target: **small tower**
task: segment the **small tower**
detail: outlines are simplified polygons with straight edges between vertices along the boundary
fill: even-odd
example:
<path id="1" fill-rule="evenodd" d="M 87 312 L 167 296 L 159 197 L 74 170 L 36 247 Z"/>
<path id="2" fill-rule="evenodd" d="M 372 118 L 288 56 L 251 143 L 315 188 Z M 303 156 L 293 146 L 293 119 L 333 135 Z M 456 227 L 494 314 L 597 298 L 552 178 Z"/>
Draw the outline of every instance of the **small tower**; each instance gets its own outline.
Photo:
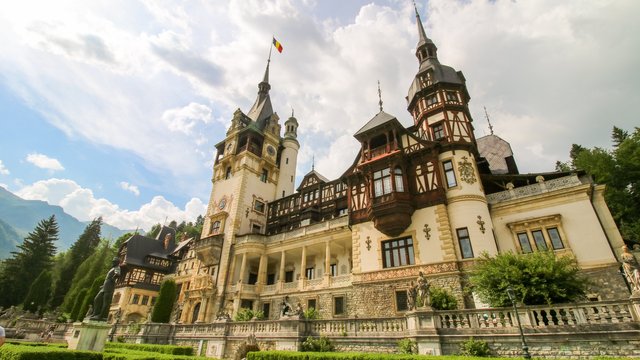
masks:
<path id="1" fill-rule="evenodd" d="M 419 69 L 412 83 L 407 96 L 408 111 L 412 114 L 420 139 L 440 143 L 438 158 L 443 176 L 448 215 L 453 237 L 456 238 L 457 257 L 461 260 L 475 258 L 483 251 L 493 254 L 497 253 L 490 215 L 476 160 L 479 156 L 473 131 L 472 120 L 468 107 L 470 98 L 466 86 L 466 81 L 462 73 L 448 66 L 441 64 L 437 56 L 437 48 L 433 41 L 427 37 L 416 8 L 416 17 L 419 39 L 416 50 L 416 55 L 419 61 Z"/>
<path id="2" fill-rule="evenodd" d="M 280 173 L 276 193 L 276 198 L 281 198 L 293 194 L 296 173 L 297 157 L 300 145 L 297 139 L 297 134 L 298 122 L 292 110 L 291 116 L 285 123 L 285 128 L 284 137 L 282 141 L 282 148 L 280 158 Z"/>

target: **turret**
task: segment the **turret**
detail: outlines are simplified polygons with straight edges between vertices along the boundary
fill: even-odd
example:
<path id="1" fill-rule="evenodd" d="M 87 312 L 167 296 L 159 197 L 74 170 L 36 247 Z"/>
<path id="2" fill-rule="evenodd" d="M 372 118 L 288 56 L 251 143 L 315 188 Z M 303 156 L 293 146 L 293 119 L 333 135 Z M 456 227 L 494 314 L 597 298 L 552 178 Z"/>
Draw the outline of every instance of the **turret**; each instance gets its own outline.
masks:
<path id="1" fill-rule="evenodd" d="M 285 123 L 285 130 L 284 137 L 282 141 L 282 149 L 280 157 L 280 173 L 276 193 L 276 198 L 284 197 L 293 194 L 296 173 L 297 159 L 298 151 L 300 147 L 297 137 L 298 122 L 292 110 L 292 113 Z"/>

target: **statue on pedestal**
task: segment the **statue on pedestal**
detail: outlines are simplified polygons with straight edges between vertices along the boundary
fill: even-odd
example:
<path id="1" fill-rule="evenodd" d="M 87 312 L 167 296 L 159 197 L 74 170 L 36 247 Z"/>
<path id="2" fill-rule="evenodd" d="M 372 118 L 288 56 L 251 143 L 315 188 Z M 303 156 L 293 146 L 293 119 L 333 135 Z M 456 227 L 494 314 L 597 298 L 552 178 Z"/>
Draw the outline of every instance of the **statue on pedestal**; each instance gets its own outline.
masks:
<path id="1" fill-rule="evenodd" d="M 112 261 L 112 267 L 108 272 L 102 286 L 94 299 L 93 310 L 89 318 L 91 320 L 102 321 L 106 321 L 106 317 L 102 315 L 107 313 L 110 306 L 114 291 L 116 282 L 121 273 L 119 265 L 119 258 L 115 257 Z"/>
<path id="2" fill-rule="evenodd" d="M 416 281 L 417 283 L 415 287 L 416 295 L 415 304 L 423 307 L 430 306 L 431 301 L 430 286 L 426 278 L 422 272 L 419 272 L 419 275 Z"/>
<path id="3" fill-rule="evenodd" d="M 622 269 L 626 279 L 631 289 L 632 295 L 640 295 L 640 270 L 637 262 L 634 256 L 625 245 L 622 248 L 623 251 L 621 255 L 622 263 Z"/>

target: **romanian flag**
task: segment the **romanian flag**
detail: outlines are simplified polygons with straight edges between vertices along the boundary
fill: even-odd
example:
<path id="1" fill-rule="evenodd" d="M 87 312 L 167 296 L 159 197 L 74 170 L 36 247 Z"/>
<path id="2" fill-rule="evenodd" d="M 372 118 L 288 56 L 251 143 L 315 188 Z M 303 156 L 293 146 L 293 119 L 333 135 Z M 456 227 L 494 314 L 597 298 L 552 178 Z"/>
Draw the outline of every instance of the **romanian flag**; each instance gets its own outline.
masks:
<path id="1" fill-rule="evenodd" d="M 283 50 L 283 47 L 280 42 L 277 41 L 274 36 L 273 40 L 273 44 L 280 54 Z"/>

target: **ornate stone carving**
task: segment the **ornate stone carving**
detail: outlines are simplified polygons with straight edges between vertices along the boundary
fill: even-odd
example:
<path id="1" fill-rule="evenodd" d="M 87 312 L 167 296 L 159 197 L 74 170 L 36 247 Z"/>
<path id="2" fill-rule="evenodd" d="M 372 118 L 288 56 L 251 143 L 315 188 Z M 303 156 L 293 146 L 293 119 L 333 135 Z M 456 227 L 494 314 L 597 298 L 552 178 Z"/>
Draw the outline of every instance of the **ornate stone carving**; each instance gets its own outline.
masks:
<path id="1" fill-rule="evenodd" d="M 473 165 L 469 162 L 467 156 L 463 156 L 461 161 L 458 162 L 458 169 L 460 176 L 461 180 L 469 184 L 473 184 L 477 181 Z"/>
<path id="2" fill-rule="evenodd" d="M 372 242 L 369 236 L 367 236 L 367 240 L 365 241 L 368 252 L 371 248 L 371 242 Z"/>

